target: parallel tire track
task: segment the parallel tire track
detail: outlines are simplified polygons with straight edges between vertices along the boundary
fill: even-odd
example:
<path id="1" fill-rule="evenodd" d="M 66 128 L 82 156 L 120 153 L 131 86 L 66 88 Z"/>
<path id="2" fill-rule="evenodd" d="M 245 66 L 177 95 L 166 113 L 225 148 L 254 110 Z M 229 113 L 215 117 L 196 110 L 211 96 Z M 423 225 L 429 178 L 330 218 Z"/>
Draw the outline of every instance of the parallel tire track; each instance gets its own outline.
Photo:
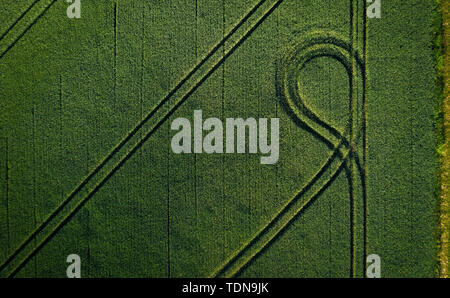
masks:
<path id="1" fill-rule="evenodd" d="M 18 17 L 10 26 L 0 37 L 0 43 L 3 39 L 23 18 L 40 0 L 34 0 L 34 2 Z"/>
<path id="2" fill-rule="evenodd" d="M 0 61 L 17 43 L 38 21 L 42 16 L 44 16 L 47 11 L 55 4 L 57 0 L 52 0 L 36 18 L 32 20 L 30 24 L 9 44 L 4 45 L 5 49 L 0 52 Z M 30 6 L 8 30 L 4 33 L 0 39 L 0 48 L 2 47 L 1 42 L 10 34 L 14 31 L 13 29 L 19 22 L 21 20 L 25 17 L 40 0 L 37 0 Z"/>
<path id="3" fill-rule="evenodd" d="M 30 250 L 8 276 L 11 277 L 15 276 L 38 251 L 49 241 L 53 238 L 56 234 L 82 207 L 123 165 L 168 118 L 195 92 L 202 83 L 211 76 L 240 45 L 244 42 L 283 1 L 283 0 L 274 1 L 262 0 L 257 3 L 219 43 L 215 45 L 211 51 L 190 71 L 164 99 L 137 125 L 85 179 L 81 183 L 68 197 L 63 203 L 59 205 L 43 223 L 29 235 L 26 239 L 0 267 L 0 272 L 4 271 L 30 244 L 36 237 L 57 220 L 57 216 L 68 208 L 75 196 L 85 189 L 90 182 L 106 165 L 112 158 L 117 156 L 120 150 L 131 141 L 132 137 L 142 130 L 144 126 L 175 94 L 179 90 L 190 80 L 193 76 L 225 43 L 228 40 L 266 3 L 271 3 L 253 25 L 245 31 L 244 35 L 240 37 L 236 43 L 217 61 L 207 71 L 170 109 L 155 125 L 151 127 L 149 132 L 141 139 L 127 152 L 119 160 L 108 173 L 95 184 L 91 190 L 87 190 L 87 194 L 71 208 L 55 226 L 49 233 L 43 235 L 39 244 Z"/>

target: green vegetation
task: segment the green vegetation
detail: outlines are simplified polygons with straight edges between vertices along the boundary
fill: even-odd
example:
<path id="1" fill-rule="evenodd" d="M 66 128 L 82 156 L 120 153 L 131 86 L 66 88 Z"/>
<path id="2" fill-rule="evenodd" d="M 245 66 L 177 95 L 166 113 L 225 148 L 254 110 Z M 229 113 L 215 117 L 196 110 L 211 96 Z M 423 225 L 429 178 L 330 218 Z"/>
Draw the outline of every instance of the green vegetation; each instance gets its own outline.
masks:
<path id="1" fill-rule="evenodd" d="M 363 277 L 366 255 L 377 254 L 381 257 L 383 277 L 435 277 L 438 268 L 437 195 L 439 160 L 435 150 L 443 141 L 436 137 L 436 112 L 440 107 L 436 98 L 435 1 L 382 1 L 382 19 L 368 19 L 365 15 L 366 1 L 268 0 L 82 1 L 82 19 L 67 19 L 67 1 L 46 0 L 28 1 L 2 0 L 0 8 L 0 58 L 0 276 L 36 277 L 66 277 L 66 256 L 77 253 L 82 259 L 82 277 L 192 277 L 215 276 L 265 277 Z M 276 165 L 262 165 L 256 154 L 173 154 L 170 143 L 175 132 L 170 129 L 171 121 L 182 116 L 192 120 L 193 110 L 202 110 L 204 118 L 280 118 L 280 156 Z"/>
<path id="2" fill-rule="evenodd" d="M 448 140 L 450 136 L 450 121 L 449 90 L 450 77 L 448 66 L 450 62 L 450 58 L 448 49 L 449 45 L 449 13 L 450 3 L 446 2 L 442 5 L 441 11 L 442 21 L 440 28 L 442 33 L 436 38 L 436 44 L 439 45 L 436 50 L 440 63 L 436 64 L 440 81 L 439 88 L 440 94 L 437 95 L 442 99 L 440 123 L 443 126 L 438 126 L 438 131 L 442 136 L 442 140 L 438 149 L 442 162 L 441 175 L 440 180 L 441 184 L 440 191 L 440 223 L 439 227 L 440 237 L 440 250 L 439 254 L 440 264 L 440 276 L 444 278 L 448 278 L 450 250 L 449 245 L 450 219 L 450 198 L 448 186 L 450 185 L 449 181 L 450 165 L 450 156 L 448 152 Z"/>

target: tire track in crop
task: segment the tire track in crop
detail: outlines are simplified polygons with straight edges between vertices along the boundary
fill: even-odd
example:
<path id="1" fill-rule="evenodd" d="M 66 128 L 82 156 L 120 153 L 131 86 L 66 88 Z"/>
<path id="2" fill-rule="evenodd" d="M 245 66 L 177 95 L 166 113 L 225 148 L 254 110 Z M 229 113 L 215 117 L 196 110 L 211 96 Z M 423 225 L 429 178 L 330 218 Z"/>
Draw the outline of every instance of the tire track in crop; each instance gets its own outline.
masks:
<path id="1" fill-rule="evenodd" d="M 0 42 L 2 41 L 5 36 L 9 33 L 20 20 L 34 7 L 36 3 L 40 1 L 41 0 L 34 0 L 34 2 L 18 17 L 11 25 L 0 37 Z"/>
<path id="2" fill-rule="evenodd" d="M 355 111 L 353 103 L 355 99 L 353 91 L 357 75 L 354 70 L 355 63 L 361 73 L 361 78 L 365 82 L 365 66 L 362 62 L 356 50 L 349 44 L 330 33 L 316 32 L 305 38 L 285 60 L 284 67 L 277 84 L 277 94 L 286 99 L 285 104 L 286 110 L 297 123 L 333 150 L 333 154 L 311 180 L 276 214 L 272 220 L 253 236 L 251 240 L 246 243 L 212 273 L 211 277 L 233 277 L 238 275 L 246 268 L 264 251 L 280 237 L 299 215 L 315 201 L 332 183 L 338 176 L 342 169 L 346 169 L 348 174 L 351 208 L 350 214 L 351 220 L 350 226 L 351 230 L 351 260 L 350 277 L 355 275 L 355 233 L 353 189 L 351 159 L 355 160 L 361 181 L 361 185 L 365 185 L 365 178 L 358 154 L 354 149 L 363 133 L 363 129 L 359 128 L 356 137 L 347 141 L 347 133 L 352 137 L 353 121 L 358 118 L 353 115 Z M 350 102 L 349 107 L 350 111 L 348 125 L 343 134 L 323 120 L 305 105 L 298 91 L 296 81 L 298 77 L 298 72 L 304 64 L 313 59 L 321 56 L 328 56 L 337 60 L 343 64 L 346 69 L 350 80 L 349 87 Z M 304 201 L 300 200 L 314 185 L 318 184 L 319 180 L 332 165 L 337 156 L 342 160 L 338 168 L 317 192 Z M 331 138 L 338 138 L 340 144 L 335 147 Z M 329 138 L 318 128 L 323 127 L 329 134 Z M 341 147 L 345 147 L 348 152 L 341 152 Z M 363 194 L 366 188 L 361 186 Z M 365 193 L 361 199 L 365 200 Z M 350 163 L 350 168 L 346 163 Z"/>
<path id="3" fill-rule="evenodd" d="M 347 172 L 348 168 L 347 161 L 351 158 L 353 153 L 350 149 L 344 154 L 340 151 L 345 142 L 342 140 L 336 148 L 333 153 L 327 161 L 314 177 L 298 192 L 296 196 L 287 203 L 275 216 L 272 221 L 265 226 L 248 242 L 215 271 L 210 277 L 236 277 L 241 273 L 259 256 L 272 245 L 303 212 L 314 203 L 337 178 L 344 168 Z M 303 202 L 300 200 L 319 180 L 330 168 L 337 157 L 341 159 L 339 166 L 325 182 L 318 191 L 315 192 L 310 198 Z M 357 163 L 359 166 L 359 159 Z"/>
<path id="4" fill-rule="evenodd" d="M 350 255 L 351 261 L 350 276 L 354 278 L 355 266 L 355 253 L 356 249 L 355 240 L 355 219 L 354 214 L 355 208 L 353 200 L 351 200 L 350 213 L 350 223 L 351 227 L 350 234 Z M 349 11 L 350 18 L 350 22 L 349 39 L 351 44 L 350 53 L 352 57 L 354 54 L 354 37 L 355 27 L 355 23 L 357 24 L 354 19 L 357 14 L 355 11 L 354 1 L 350 0 Z M 351 61 L 351 75 L 349 75 L 349 95 L 351 99 L 349 104 L 350 116 L 354 115 L 353 114 L 354 102 L 354 90 L 355 88 L 354 83 L 355 67 L 353 59 Z M 353 138 L 353 122 L 351 119 L 350 132 L 350 140 L 354 139 Z M 353 171 L 349 171 L 349 179 L 352 180 Z M 349 190 L 353 196 L 353 183 Z M 352 166 L 352 159 L 349 159 L 350 169 Z"/>
<path id="5" fill-rule="evenodd" d="M 363 192 L 363 215 L 364 225 L 363 223 L 364 231 L 364 254 L 363 267 L 367 269 L 367 260 L 366 260 L 368 253 L 368 236 L 367 229 L 368 231 L 367 222 L 368 211 L 367 206 L 367 189 L 366 185 L 367 169 L 367 162 L 366 164 L 367 156 L 367 112 L 366 107 L 367 93 L 366 87 L 367 81 L 366 72 L 362 81 L 362 95 L 363 117 L 362 127 L 363 129 L 363 173 L 362 178 L 365 180 L 362 182 Z M 367 13 L 366 15 L 367 7 L 367 2 L 363 1 L 363 62 L 364 69 L 368 68 L 367 67 Z"/>
<path id="6" fill-rule="evenodd" d="M 8 276 L 13 277 L 27 264 L 29 260 L 39 252 L 56 234 L 85 204 L 124 164 L 146 141 L 200 86 L 206 80 L 231 56 L 239 46 L 249 38 L 252 34 L 284 0 L 271 1 L 261 0 L 238 22 L 226 36 L 209 51 L 205 56 L 169 93 L 119 144 L 115 146 L 111 152 L 81 183 L 68 197 L 63 203 L 59 205 L 41 225 L 34 231 L 28 237 L 0 266 L 0 273 L 6 269 L 32 241 L 35 238 L 47 228 L 53 221 L 57 221 L 57 216 L 68 208 L 69 204 L 107 164 L 144 126 L 193 76 L 242 26 L 267 2 L 270 4 L 258 18 L 256 22 L 248 28 L 245 32 L 224 55 L 209 68 L 206 71 L 197 81 L 170 109 L 154 126 L 150 127 L 149 132 L 121 157 L 111 170 L 107 172 L 105 177 L 100 179 L 87 194 L 70 209 L 49 233 L 43 235 L 42 239 L 38 245 L 31 249 L 17 266 L 14 267 Z"/>
<path id="7" fill-rule="evenodd" d="M 337 178 L 344 169 L 349 180 L 349 173 L 350 169 L 347 163 L 349 159 L 355 158 L 359 174 L 363 173 L 360 161 L 357 156 L 353 156 L 354 152 L 350 149 L 344 154 L 340 151 L 346 142 L 343 139 L 335 149 L 332 155 L 314 177 L 296 194 L 275 216 L 272 221 L 262 228 L 250 241 L 245 244 L 233 255 L 213 273 L 209 277 L 236 277 L 246 269 L 252 262 L 272 245 L 302 213 L 318 199 L 324 192 Z M 319 180 L 327 171 L 331 167 L 333 162 L 338 157 L 341 161 L 339 167 L 333 172 L 331 176 L 322 186 L 317 192 L 304 202 L 300 200 Z M 331 144 L 328 140 L 326 142 L 327 146 Z M 350 275 L 352 276 L 354 272 L 351 270 Z M 293 213 L 291 209 L 295 209 Z M 353 259 L 351 263 L 353 267 Z M 350 182 L 349 187 L 351 188 Z"/>
<path id="8" fill-rule="evenodd" d="M 276 2 L 276 3 L 253 28 L 248 31 L 245 35 L 227 54 L 223 56 L 221 60 L 207 72 L 207 73 L 175 106 L 165 117 L 163 117 L 157 125 L 129 152 L 126 155 L 100 183 L 90 192 L 86 198 L 77 205 L 69 215 L 64 218 L 64 219 L 50 235 L 44 239 L 38 247 L 32 252 L 28 256 L 18 267 L 16 267 L 11 276 L 15 275 L 24 265 L 27 261 L 39 251 L 41 247 L 50 240 L 56 233 L 84 204 L 123 164 L 127 160 L 131 157 L 147 138 L 162 125 L 161 124 L 196 90 L 234 51 L 262 22 L 283 0 Z M 188 75 L 185 81 L 187 81 L 191 75 L 199 69 L 201 65 L 197 66 Z M 325 184 L 323 188 L 319 190 L 318 195 L 320 195 L 332 182 L 331 180 L 330 183 Z M 131 136 L 135 134 L 143 126 L 139 124 L 136 129 L 132 131 Z M 332 177 L 336 177 L 340 172 L 344 163 L 342 164 Z M 81 185 L 81 188 L 85 186 L 92 176 L 90 174 L 85 184 L 84 180 Z M 203 61 L 205 61 L 214 54 L 214 50 L 207 55 Z M 344 137 L 341 142 L 348 143 Z M 121 142 L 118 147 L 123 146 L 124 142 Z M 149 115 L 156 113 L 154 109 Z M 350 151 L 346 158 L 352 154 Z M 3 269 L 5 264 L 3 264 L 1 270 Z M 317 198 L 316 194 L 313 198 Z M 222 42 L 218 43 L 222 45 Z M 128 140 L 128 137 L 124 140 Z M 117 151 L 113 151 L 114 154 Z M 259 2 L 262 4 L 263 1 Z M 173 93 L 177 91 L 176 89 Z M 43 226 L 40 230 L 44 228 Z M 308 202 L 306 206 L 308 206 Z"/>
<path id="9" fill-rule="evenodd" d="M 26 33 L 35 25 L 42 16 L 44 16 L 47 11 L 55 4 L 57 0 L 52 0 L 43 10 L 42 12 L 38 14 L 38 16 L 31 21 L 31 22 L 10 44 L 5 44 L 6 49 L 1 52 L 0 55 L 0 60 L 9 52 Z M 1 43 L 7 35 L 11 32 L 12 32 L 13 27 L 19 23 L 31 10 L 40 0 L 36 0 L 19 18 L 14 24 L 14 26 L 10 27 L 4 34 L 0 40 L 0 47 L 2 47 Z"/>

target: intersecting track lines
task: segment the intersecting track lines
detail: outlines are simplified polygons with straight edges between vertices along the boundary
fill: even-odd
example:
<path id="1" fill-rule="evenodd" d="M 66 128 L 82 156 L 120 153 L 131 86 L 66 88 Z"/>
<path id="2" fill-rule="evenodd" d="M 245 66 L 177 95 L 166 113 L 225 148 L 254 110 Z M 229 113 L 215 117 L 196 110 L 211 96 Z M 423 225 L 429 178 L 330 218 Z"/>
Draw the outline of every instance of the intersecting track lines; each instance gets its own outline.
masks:
<path id="1" fill-rule="evenodd" d="M 242 43 L 246 40 L 284 0 L 261 0 L 233 27 L 231 31 L 204 56 L 195 67 L 191 69 L 188 73 L 146 117 L 113 149 L 99 165 L 95 168 L 49 216 L 46 220 L 37 227 L 15 251 L 0 266 L 0 275 L 5 274 L 10 277 L 15 276 L 40 249 L 53 238 L 56 234 L 84 205 L 122 166 L 169 117 L 197 90 L 200 85 L 209 78 Z M 230 49 L 224 52 L 218 51 L 225 43 L 235 38 Z M 32 239 L 41 239 L 35 247 Z M 247 28 L 242 26 L 248 22 L 253 23 Z M 162 108 L 168 104 L 168 111 L 164 112 Z M 154 124 L 149 121 L 155 118 L 159 120 Z M 139 131 L 144 131 L 144 136 L 140 138 Z M 241 35 L 237 34 L 243 30 Z M 13 264 L 15 260 L 17 264 Z"/>
<path id="2" fill-rule="evenodd" d="M 271 221 L 258 232 L 226 261 L 213 272 L 212 277 L 233 277 L 238 275 L 277 239 L 281 236 L 297 217 L 317 199 L 332 183 L 344 168 L 345 169 L 349 184 L 349 192 L 351 204 L 350 219 L 351 231 L 350 276 L 355 276 L 356 258 L 356 239 L 355 230 L 356 222 L 353 183 L 360 187 L 362 203 L 362 260 L 358 260 L 362 265 L 362 277 L 366 266 L 367 244 L 367 204 L 366 175 L 366 55 L 366 34 L 365 1 L 363 7 L 364 18 L 363 25 L 363 55 L 362 60 L 352 45 L 346 43 L 332 35 L 321 32 L 303 40 L 305 46 L 300 48 L 287 62 L 286 77 L 282 77 L 277 87 L 283 85 L 284 90 L 278 90 L 277 94 L 282 97 L 286 96 L 287 110 L 297 124 L 312 134 L 320 141 L 326 144 L 333 152 L 328 160 L 311 180 L 275 215 Z M 350 81 L 350 118 L 343 134 L 321 119 L 305 105 L 299 93 L 296 82 L 299 66 L 307 61 L 319 56 L 328 56 L 341 62 L 347 70 Z M 360 69 L 362 81 L 362 101 L 360 109 L 354 109 L 354 87 L 357 71 L 355 67 Z M 357 2 L 350 1 L 350 42 L 353 44 L 357 27 L 358 7 Z M 321 185 L 319 180 L 332 165 L 333 161 L 339 157 L 341 161 L 331 175 L 316 192 L 309 190 L 315 185 Z M 353 174 L 351 160 L 355 160 L 357 171 L 360 178 L 359 184 L 352 178 Z M 362 137 L 362 165 L 358 153 L 355 149 L 359 142 Z M 359 118 L 361 127 L 354 127 L 352 122 Z M 332 140 L 337 137 L 340 143 L 334 147 Z M 342 145 L 346 148 L 348 152 L 341 152 Z M 354 135 L 354 128 L 357 128 L 357 136 Z M 347 140 L 347 133 L 350 137 L 350 141 Z M 305 196 L 307 200 L 300 200 Z M 355 117 L 355 112 L 360 117 Z M 308 192 L 313 193 L 308 196 Z"/>
<path id="3" fill-rule="evenodd" d="M 35 0 L 21 15 L 0 37 L 0 61 L 17 43 L 37 22 L 56 2 L 58 0 L 51 0 L 46 6 L 40 5 L 42 6 L 36 5 L 40 2 L 46 2 L 43 0 Z M 43 9 L 36 17 L 29 20 L 25 17 L 33 11 Z M 23 22 L 29 22 L 22 32 L 19 30 L 22 28 L 15 29 L 23 19 Z M 11 43 L 7 41 L 9 35 L 13 35 Z M 15 33 L 18 35 L 14 37 Z"/>
<path id="4" fill-rule="evenodd" d="M 316 201 L 335 180 L 344 169 L 349 180 L 349 189 L 351 181 L 350 179 L 351 175 L 348 161 L 354 154 L 350 149 L 343 155 L 341 151 L 344 141 L 343 139 L 333 152 L 333 153 L 311 181 L 298 192 L 296 196 L 289 201 L 275 216 L 269 223 L 265 226 L 248 242 L 215 271 L 210 277 L 236 277 L 256 259 L 263 252 L 272 245 L 303 212 Z M 320 180 L 323 176 L 333 165 L 334 167 L 329 178 L 322 183 L 321 187 L 315 192 L 310 191 L 314 185 L 320 185 Z M 308 193 L 313 193 L 307 200 L 300 200 Z M 353 269 L 350 269 L 350 277 L 353 277 Z M 353 258 L 350 263 L 353 268 Z M 336 163 L 338 157 L 340 161 Z M 360 167 L 358 171 L 363 171 Z"/>
<path id="5" fill-rule="evenodd" d="M 361 194 L 361 205 L 365 208 L 366 195 L 365 174 L 358 153 L 355 149 L 364 135 L 365 122 L 364 111 L 364 101 L 358 109 L 355 104 L 357 95 L 354 94 L 356 80 L 358 76 L 365 82 L 365 65 L 353 47 L 332 33 L 317 31 L 303 38 L 296 48 L 285 60 L 277 84 L 277 95 L 286 100 L 283 101 L 286 111 L 297 125 L 306 130 L 332 150 L 332 154 L 309 182 L 275 214 L 271 221 L 263 227 L 246 243 L 212 273 L 211 277 L 236 277 L 284 233 L 287 229 L 312 203 L 318 199 L 344 169 L 348 180 L 350 201 L 350 264 L 349 277 L 355 277 L 357 264 L 364 264 L 358 267 L 359 275 L 363 274 L 366 251 L 366 240 L 365 219 L 362 220 L 362 237 L 357 237 L 355 216 L 356 206 L 354 199 L 355 194 Z M 349 79 L 349 118 L 343 134 L 317 115 L 305 105 L 305 101 L 299 92 L 297 81 L 300 69 L 309 61 L 315 58 L 325 56 L 338 60 L 346 68 Z M 356 171 L 360 179 L 354 179 L 352 160 L 356 162 Z M 357 238 L 362 244 L 357 254 Z M 328 178 L 324 175 L 328 170 L 331 174 Z M 355 127 L 355 123 L 361 123 L 361 127 Z M 362 256 L 358 261 L 355 256 Z M 367 216 L 363 209 L 363 217 Z M 356 129 L 356 134 L 351 133 Z"/>

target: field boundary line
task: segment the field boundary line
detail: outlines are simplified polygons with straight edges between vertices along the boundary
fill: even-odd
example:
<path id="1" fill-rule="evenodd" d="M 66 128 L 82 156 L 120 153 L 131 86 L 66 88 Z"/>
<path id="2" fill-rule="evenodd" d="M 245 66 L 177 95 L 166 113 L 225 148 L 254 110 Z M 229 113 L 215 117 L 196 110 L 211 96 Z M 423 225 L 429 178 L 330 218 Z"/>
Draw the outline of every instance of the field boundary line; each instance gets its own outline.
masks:
<path id="1" fill-rule="evenodd" d="M 133 146 L 107 174 L 88 193 L 56 226 L 37 246 L 28 253 L 24 260 L 16 267 L 13 270 L 9 277 L 11 277 L 18 273 L 23 266 L 72 218 L 76 213 L 121 167 L 166 120 L 197 90 L 200 85 L 210 77 L 225 61 L 243 43 L 284 0 L 272 1 L 270 6 L 258 20 L 256 23 L 251 26 L 225 54 L 217 61 L 207 71 L 184 95 L 150 130 L 137 144 Z M 266 0 L 262 0 L 256 4 L 220 42 L 203 58 L 153 110 L 117 145 L 116 145 L 112 151 L 81 183 L 69 196 L 66 200 L 55 209 L 52 213 L 23 243 L 0 267 L 0 272 L 4 270 L 30 243 L 37 235 L 43 231 L 72 200 L 89 182 L 117 153 L 143 127 L 146 122 L 152 118 L 156 113 L 200 68 L 205 63 L 222 47 L 225 43 L 264 3 L 269 2 Z"/>
<path id="2" fill-rule="evenodd" d="M 443 53 L 438 53 L 444 55 L 443 60 L 444 65 L 442 70 L 443 82 L 442 98 L 438 99 L 442 101 L 444 137 L 443 151 L 441 159 L 440 196 L 440 223 L 439 230 L 440 234 L 438 255 L 440 263 L 439 277 L 444 278 L 449 278 L 449 263 L 450 251 L 449 247 L 450 229 L 450 192 L 449 188 L 450 174 L 450 150 L 448 140 L 450 137 L 450 72 L 449 68 L 450 62 L 450 55 L 449 51 L 450 45 L 450 27 L 449 23 L 450 19 L 450 3 L 447 1 L 436 1 L 441 4 L 440 11 L 441 16 L 442 31 L 437 34 L 442 34 L 443 41 L 442 49 Z"/>
<path id="3" fill-rule="evenodd" d="M 47 11 L 55 4 L 57 0 L 52 0 L 43 10 L 43 11 L 39 13 L 37 17 L 32 20 L 30 24 L 15 38 L 11 44 L 6 45 L 5 44 L 6 48 L 3 52 L 0 53 L 0 60 L 8 53 L 25 34 L 33 27 L 42 16 L 44 16 Z M 22 16 L 15 22 L 14 26 L 7 30 L 4 35 L 2 39 L 0 39 L 0 45 L 2 44 L 1 43 L 6 37 L 13 28 L 28 12 L 41 0 L 36 0 L 30 8 L 26 10 L 26 13 Z"/>
<path id="4" fill-rule="evenodd" d="M 362 97 L 363 119 L 362 125 L 363 133 L 363 145 L 363 156 L 362 167 L 363 173 L 361 177 L 363 177 L 364 181 L 362 181 L 363 199 L 363 220 L 364 248 L 363 246 L 364 254 L 363 267 L 367 269 L 368 242 L 368 231 L 367 220 L 368 212 L 367 179 L 367 122 L 367 57 L 367 13 L 366 15 L 367 7 L 367 1 L 363 1 L 363 54 L 362 61 L 365 72 L 362 82 Z"/>
<path id="5" fill-rule="evenodd" d="M 350 276 L 354 278 L 356 263 L 356 247 L 355 230 L 356 226 L 355 205 L 353 195 L 353 176 L 352 159 L 347 160 L 350 168 L 349 173 L 349 178 L 352 184 L 349 190 L 350 200 L 351 198 L 350 207 L 350 224 L 351 228 L 350 235 L 350 249 L 351 263 Z M 355 86 L 357 88 L 355 73 L 356 73 L 354 60 L 351 58 L 351 75 L 349 75 L 349 96 L 350 98 L 349 113 L 351 121 L 349 132 L 349 137 L 351 144 L 353 141 L 353 130 L 354 122 L 353 115 L 355 103 L 354 104 L 355 98 L 357 101 L 358 93 L 356 89 L 356 99 L 355 96 Z M 349 7 L 350 31 L 349 29 L 350 56 L 353 57 L 355 50 L 355 38 L 357 41 L 357 28 L 358 22 L 356 18 L 358 17 L 357 13 L 358 5 L 358 1 L 350 0 Z M 353 144 L 350 145 L 352 148 Z"/>
<path id="6" fill-rule="evenodd" d="M 352 86 L 352 90 L 357 92 L 352 94 L 355 100 L 352 100 L 351 115 L 353 115 L 355 108 L 361 108 L 361 119 L 357 118 L 355 119 L 358 129 L 361 129 L 362 135 L 357 136 L 362 138 L 362 166 L 358 154 L 355 154 L 355 160 L 359 169 L 361 180 L 361 204 L 362 213 L 361 224 L 357 224 L 356 210 L 358 209 L 356 204 L 353 205 L 355 214 L 354 221 L 353 247 L 354 257 L 355 258 L 358 246 L 355 239 L 357 226 L 362 226 L 362 258 L 361 262 L 363 271 L 363 278 L 365 275 L 367 253 L 367 195 L 366 180 L 367 176 L 366 165 L 366 147 L 367 143 L 366 136 L 366 126 L 367 122 L 366 113 L 366 95 L 367 73 L 366 57 L 367 55 L 366 41 L 367 33 L 366 35 L 367 15 L 366 11 L 367 1 L 362 1 L 361 7 L 359 1 L 351 0 L 350 21 L 351 25 L 350 32 L 350 41 L 351 45 L 350 50 L 352 56 L 360 57 L 358 53 L 360 49 L 359 45 L 361 29 L 362 29 L 362 56 L 356 64 L 352 58 L 352 75 L 350 79 Z M 358 66 L 356 65 L 359 62 L 364 74 L 361 77 L 362 88 L 361 92 L 362 98 L 361 104 L 359 104 L 359 97 L 360 91 L 358 82 L 358 78 L 356 75 Z M 361 13 L 360 8 L 362 8 L 362 27 L 360 29 L 360 17 Z M 356 270 L 357 261 L 355 260 L 355 266 L 354 270 Z M 358 125 L 359 119 L 362 122 Z M 352 130 L 351 135 L 354 135 Z M 351 158 L 350 163 L 353 162 Z M 352 169 L 352 175 L 354 174 Z"/>

